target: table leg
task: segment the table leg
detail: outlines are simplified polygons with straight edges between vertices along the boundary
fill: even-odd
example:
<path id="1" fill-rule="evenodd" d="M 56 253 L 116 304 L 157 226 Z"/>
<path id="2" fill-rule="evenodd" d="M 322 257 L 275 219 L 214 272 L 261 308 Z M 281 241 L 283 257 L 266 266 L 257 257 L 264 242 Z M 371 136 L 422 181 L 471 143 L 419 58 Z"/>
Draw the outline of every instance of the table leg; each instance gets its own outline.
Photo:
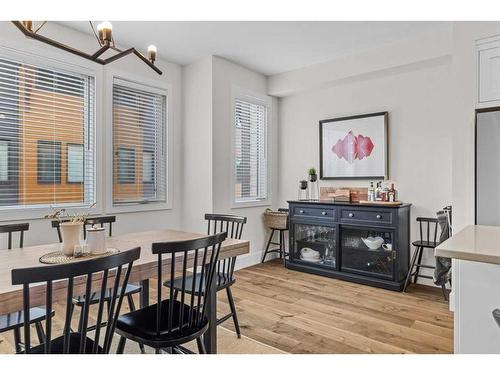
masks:
<path id="1" fill-rule="evenodd" d="M 142 280 L 140 283 L 141 287 L 140 300 L 140 307 L 143 308 L 148 306 L 149 304 L 149 279 L 145 279 L 147 280 Z"/>
<path id="2" fill-rule="evenodd" d="M 216 294 L 215 277 L 211 285 L 207 300 L 207 309 L 209 321 L 209 327 L 207 331 L 204 335 L 204 341 L 206 349 L 208 354 L 217 354 L 217 303 Z"/>

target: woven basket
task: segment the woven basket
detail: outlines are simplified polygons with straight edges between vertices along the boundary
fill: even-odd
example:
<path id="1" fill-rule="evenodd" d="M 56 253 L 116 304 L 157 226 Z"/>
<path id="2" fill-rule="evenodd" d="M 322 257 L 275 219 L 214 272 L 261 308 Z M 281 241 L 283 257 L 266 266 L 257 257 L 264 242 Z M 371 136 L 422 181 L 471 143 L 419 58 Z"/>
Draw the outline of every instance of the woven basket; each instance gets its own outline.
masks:
<path id="1" fill-rule="evenodd" d="M 270 209 L 266 209 L 264 213 L 264 219 L 265 225 L 271 229 L 285 230 L 288 229 L 288 213 L 286 212 L 274 211 Z"/>

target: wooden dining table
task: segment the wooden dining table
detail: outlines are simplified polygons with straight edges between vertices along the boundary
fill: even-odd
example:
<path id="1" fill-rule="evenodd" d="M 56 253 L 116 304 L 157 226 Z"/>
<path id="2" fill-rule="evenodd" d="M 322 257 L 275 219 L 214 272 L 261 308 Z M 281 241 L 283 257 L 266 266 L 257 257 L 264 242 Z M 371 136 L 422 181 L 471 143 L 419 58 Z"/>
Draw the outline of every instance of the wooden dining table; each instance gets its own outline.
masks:
<path id="1" fill-rule="evenodd" d="M 139 282 L 141 286 L 140 303 L 141 307 L 149 306 L 149 279 L 157 277 L 158 256 L 151 253 L 151 244 L 155 242 L 166 242 L 196 239 L 207 235 L 166 229 L 159 230 L 124 234 L 106 238 L 106 247 L 124 251 L 137 247 L 141 247 L 141 256 L 133 265 L 129 282 Z M 11 285 L 11 273 L 12 269 L 45 266 L 38 260 L 41 256 L 47 253 L 60 250 L 61 243 L 54 243 L 0 251 L 0 314 L 5 314 L 22 310 L 23 304 L 22 285 Z M 208 353 L 217 353 L 217 322 L 216 289 L 213 284 L 207 297 L 207 309 L 209 320 L 209 329 L 203 336 Z M 241 255 L 249 252 L 249 241 L 232 239 L 226 239 L 221 246 L 219 259 L 223 259 Z M 45 286 L 31 285 L 30 290 L 30 301 L 32 306 L 45 304 Z M 67 281 L 54 282 L 53 289 L 53 302 L 64 301 L 67 293 Z M 83 277 L 79 280 L 75 279 L 74 296 L 83 295 L 85 284 Z M 162 261 L 164 266 L 171 264 L 172 258 L 166 256 Z M 101 281 L 96 277 L 95 282 L 96 290 Z M 114 276 L 110 272 L 110 278 Z"/>

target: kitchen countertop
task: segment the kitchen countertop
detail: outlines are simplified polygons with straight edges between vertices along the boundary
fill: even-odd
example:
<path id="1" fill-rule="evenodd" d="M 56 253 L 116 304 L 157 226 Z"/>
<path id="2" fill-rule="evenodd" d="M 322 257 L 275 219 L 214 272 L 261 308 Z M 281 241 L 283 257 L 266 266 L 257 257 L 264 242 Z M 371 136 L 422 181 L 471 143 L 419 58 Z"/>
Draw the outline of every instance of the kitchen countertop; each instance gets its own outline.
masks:
<path id="1" fill-rule="evenodd" d="M 445 257 L 464 260 L 495 264 L 500 264 L 500 227 L 479 225 L 472 225 L 465 228 L 436 247 L 435 251 L 435 255 Z"/>

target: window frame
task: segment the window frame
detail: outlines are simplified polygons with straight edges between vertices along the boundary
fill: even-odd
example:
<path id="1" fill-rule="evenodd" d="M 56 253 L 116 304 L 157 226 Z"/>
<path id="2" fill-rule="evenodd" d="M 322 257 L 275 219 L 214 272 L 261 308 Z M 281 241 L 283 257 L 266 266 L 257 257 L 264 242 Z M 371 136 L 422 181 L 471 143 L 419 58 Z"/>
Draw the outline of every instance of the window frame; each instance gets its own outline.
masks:
<path id="1" fill-rule="evenodd" d="M 62 142 L 60 141 L 45 140 L 39 139 L 37 142 L 37 184 L 62 184 Z M 58 148 L 58 153 L 54 154 L 54 155 L 59 157 L 54 160 L 54 176 L 58 177 L 57 180 L 55 179 L 52 181 L 46 181 L 41 178 L 41 165 L 40 161 L 41 153 L 40 145 L 52 146 L 55 153 L 55 149 Z M 59 170 L 57 174 L 57 169 Z"/>
<path id="2" fill-rule="evenodd" d="M 136 149 L 128 147 L 119 147 L 117 151 L 118 165 L 117 167 L 118 169 L 117 183 L 121 185 L 123 184 L 127 185 L 128 184 L 136 184 L 136 161 L 137 163 Z M 123 179 L 121 175 L 122 169 L 120 154 L 121 150 L 122 151 L 130 152 L 133 158 L 131 164 L 133 168 L 131 175 Z M 129 162 L 127 159 L 127 163 Z M 128 165 L 127 168 L 128 170 Z"/>
<path id="3" fill-rule="evenodd" d="M 69 159 L 69 150 L 71 146 L 78 146 L 82 147 L 82 151 L 84 154 L 84 144 L 68 142 L 67 144 L 66 142 L 66 184 L 84 184 L 85 176 L 85 159 L 82 160 L 83 166 L 82 173 L 83 173 L 81 181 L 70 181 L 69 176 L 70 176 L 69 171 L 69 164 L 70 166 Z"/>
<path id="4" fill-rule="evenodd" d="M 11 172 L 10 163 L 11 163 L 9 155 L 10 142 L 9 139 L 1 138 L 0 139 L 0 144 L 3 143 L 5 143 L 6 147 L 7 171 L 7 179 L 5 180 L 1 180 L 0 178 L 0 185 L 6 185 L 10 183 L 11 181 Z M 1 158 L 1 154 L 0 156 Z"/>
<path id="5" fill-rule="evenodd" d="M 20 206 L 0 206 L 0 221 L 40 219 L 52 211 L 51 207 L 64 208 L 94 215 L 102 213 L 103 209 L 102 190 L 102 176 L 103 168 L 100 163 L 95 162 L 101 158 L 102 140 L 103 133 L 101 124 L 102 106 L 102 100 L 103 68 L 94 63 L 66 53 L 61 51 L 48 51 L 42 46 L 34 45 L 28 41 L 14 42 L 4 39 L 0 39 L 0 57 L 47 69 L 52 69 L 64 72 L 86 75 L 94 79 L 94 107 L 89 109 L 93 112 L 93 121 L 90 125 L 94 135 L 93 147 L 94 151 L 94 166 L 95 178 L 93 184 L 95 205 L 91 208 L 86 204 L 64 203 L 54 205 Z"/>
<path id="6" fill-rule="evenodd" d="M 252 207 L 271 206 L 273 201 L 272 165 L 273 161 L 271 145 L 273 144 L 272 133 L 272 99 L 270 96 L 258 93 L 236 86 L 232 86 L 231 91 L 231 104 L 230 109 L 231 113 L 230 145 L 231 156 L 230 169 L 230 207 L 234 209 L 237 208 Z M 266 199 L 257 200 L 236 201 L 236 194 L 235 148 L 235 140 L 236 134 L 234 125 L 236 120 L 236 100 L 241 100 L 258 105 L 262 105 L 266 107 L 266 155 L 267 163 L 266 167 L 267 177 L 267 195 Z"/>
<path id="7" fill-rule="evenodd" d="M 140 212 L 162 210 L 171 210 L 173 207 L 173 188 L 174 184 L 172 180 L 173 174 L 173 114 L 173 94 L 172 85 L 169 83 L 152 79 L 147 76 L 131 76 L 131 74 L 116 68 L 111 68 L 105 78 L 105 104 L 106 112 L 105 116 L 106 130 L 106 143 L 114 145 L 113 132 L 113 86 L 114 82 L 118 82 L 121 86 L 125 86 L 130 88 L 157 93 L 166 96 L 166 112 L 164 130 L 165 137 L 163 146 L 166 151 L 167 162 L 165 164 L 165 180 L 166 198 L 165 202 L 150 202 L 146 203 L 140 202 L 120 203 L 116 205 L 113 201 L 113 147 L 108 147 L 105 157 L 106 161 L 105 189 L 106 193 L 106 213 L 111 213 Z M 143 183 L 141 178 L 139 183 Z"/>

